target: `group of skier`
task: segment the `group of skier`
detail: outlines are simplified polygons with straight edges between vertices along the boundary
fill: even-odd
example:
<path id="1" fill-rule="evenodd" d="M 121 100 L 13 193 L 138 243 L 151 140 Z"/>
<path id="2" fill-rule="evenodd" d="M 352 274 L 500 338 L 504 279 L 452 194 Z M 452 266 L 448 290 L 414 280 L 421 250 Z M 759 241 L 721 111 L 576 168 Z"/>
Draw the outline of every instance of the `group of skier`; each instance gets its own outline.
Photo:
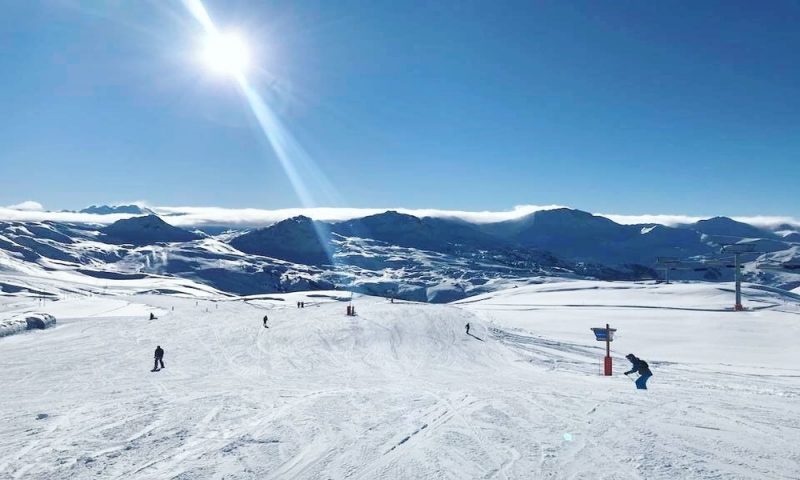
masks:
<path id="1" fill-rule="evenodd" d="M 632 366 L 631 370 L 623 373 L 627 376 L 634 373 L 638 373 L 638 377 L 635 381 L 637 389 L 647 389 L 647 382 L 653 375 L 647 362 L 637 357 L 633 354 L 629 354 L 625 357 L 631 362 Z M 165 368 L 163 360 L 164 351 L 159 344 L 155 349 L 154 358 L 154 366 L 152 371 L 155 372 Z M 265 314 L 262 320 L 263 328 L 269 328 L 268 323 L 268 315 Z M 465 326 L 466 335 L 471 335 L 470 332 L 471 325 L 468 321 Z M 297 308 L 304 308 L 304 302 L 297 301 Z M 151 312 L 151 320 L 156 318 Z"/>

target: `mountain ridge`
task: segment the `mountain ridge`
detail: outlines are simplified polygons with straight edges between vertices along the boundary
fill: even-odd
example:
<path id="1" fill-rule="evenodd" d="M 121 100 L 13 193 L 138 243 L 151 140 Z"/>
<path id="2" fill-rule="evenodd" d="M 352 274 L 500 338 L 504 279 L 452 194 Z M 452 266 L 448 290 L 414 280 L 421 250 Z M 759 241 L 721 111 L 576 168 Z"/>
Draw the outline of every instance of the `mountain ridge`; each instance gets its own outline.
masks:
<path id="1" fill-rule="evenodd" d="M 729 268 L 702 265 L 704 261 L 718 259 L 721 244 L 754 240 L 765 253 L 748 255 L 744 260 L 746 277 L 767 285 L 790 288 L 800 287 L 800 272 L 757 270 L 756 261 L 790 265 L 800 259 L 800 244 L 760 230 L 765 238 L 708 235 L 688 226 L 672 227 L 657 224 L 625 225 L 575 209 L 557 209 L 539 212 L 511 221 L 477 224 L 458 219 L 417 216 L 391 211 L 340 222 L 321 222 L 300 215 L 259 229 L 210 229 L 203 235 L 176 227 L 155 215 L 136 216 L 102 227 L 95 224 L 52 222 L 0 222 L 0 271 L 24 272 L 32 268 L 47 271 L 70 271 L 96 280 L 134 279 L 141 275 L 163 275 L 189 279 L 232 294 L 253 294 L 314 289 L 342 288 L 377 295 L 390 295 L 417 301 L 448 301 L 503 287 L 545 281 L 549 278 L 594 278 L 608 280 L 652 280 L 660 278 L 656 261 L 659 256 L 675 257 L 697 267 L 670 275 L 675 278 L 716 281 L 733 278 Z M 749 233 L 736 222 L 728 219 L 713 222 L 733 229 L 714 233 Z M 18 289 L 31 279 L 0 282 L 0 288 Z"/>

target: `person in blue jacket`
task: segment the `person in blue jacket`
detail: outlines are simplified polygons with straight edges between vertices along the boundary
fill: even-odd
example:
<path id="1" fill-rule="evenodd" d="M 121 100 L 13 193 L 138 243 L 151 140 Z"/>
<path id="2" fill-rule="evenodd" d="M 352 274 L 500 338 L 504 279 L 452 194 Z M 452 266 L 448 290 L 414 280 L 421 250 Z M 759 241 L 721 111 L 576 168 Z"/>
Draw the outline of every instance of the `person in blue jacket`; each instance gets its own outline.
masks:
<path id="1" fill-rule="evenodd" d="M 632 354 L 629 354 L 625 356 L 632 364 L 632 369 L 624 373 L 626 376 L 637 371 L 639 376 L 635 382 L 637 389 L 647 389 L 646 382 L 653 375 L 649 368 L 648 363 Z"/>

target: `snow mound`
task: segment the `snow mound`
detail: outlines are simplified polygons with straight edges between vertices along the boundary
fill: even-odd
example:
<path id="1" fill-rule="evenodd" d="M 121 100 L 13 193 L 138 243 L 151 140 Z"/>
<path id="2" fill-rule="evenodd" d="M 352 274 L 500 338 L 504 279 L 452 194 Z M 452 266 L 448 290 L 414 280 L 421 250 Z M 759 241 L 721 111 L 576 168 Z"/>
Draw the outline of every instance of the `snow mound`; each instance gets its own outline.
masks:
<path id="1" fill-rule="evenodd" d="M 35 315 L 30 315 L 25 318 L 27 326 L 27 329 L 31 330 L 34 329 L 43 329 L 55 326 L 56 322 L 56 318 L 54 316 L 47 314 L 33 314 Z"/>
<path id="2" fill-rule="evenodd" d="M 55 326 L 56 322 L 56 318 L 50 314 L 40 313 L 28 314 L 24 316 L 11 318 L 6 320 L 0 320 L 0 337 L 4 337 L 25 331 L 26 330 L 45 329 Z"/>

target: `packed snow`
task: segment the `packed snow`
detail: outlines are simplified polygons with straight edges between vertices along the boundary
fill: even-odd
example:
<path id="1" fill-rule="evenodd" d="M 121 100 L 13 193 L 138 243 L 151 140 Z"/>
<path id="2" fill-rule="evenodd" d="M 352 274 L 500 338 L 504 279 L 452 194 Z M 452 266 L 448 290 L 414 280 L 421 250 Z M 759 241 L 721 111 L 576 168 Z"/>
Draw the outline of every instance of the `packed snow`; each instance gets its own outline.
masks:
<path id="1" fill-rule="evenodd" d="M 58 317 L 55 328 L 0 338 L 0 478 L 176 478 L 427 479 L 431 478 L 710 479 L 796 479 L 800 470 L 800 352 L 793 343 L 800 332 L 800 295 L 745 287 L 746 312 L 732 312 L 733 295 L 730 283 L 657 285 L 619 282 L 569 281 L 507 289 L 443 306 L 355 296 L 356 317 L 344 315 L 350 294 L 340 291 L 280 294 L 233 298 L 196 290 L 198 296 L 114 293 L 73 296 L 54 301 L 25 297 L 0 296 L 0 313 L 9 316 L 36 309 Z M 622 357 L 631 351 L 648 361 L 654 373 L 647 391 L 638 391 L 622 373 L 630 364 Z M 609 323 L 619 331 L 612 345 L 614 376 L 600 376 L 604 347 L 588 329 Z M 151 373 L 155 345 L 165 349 L 165 369 Z"/>

